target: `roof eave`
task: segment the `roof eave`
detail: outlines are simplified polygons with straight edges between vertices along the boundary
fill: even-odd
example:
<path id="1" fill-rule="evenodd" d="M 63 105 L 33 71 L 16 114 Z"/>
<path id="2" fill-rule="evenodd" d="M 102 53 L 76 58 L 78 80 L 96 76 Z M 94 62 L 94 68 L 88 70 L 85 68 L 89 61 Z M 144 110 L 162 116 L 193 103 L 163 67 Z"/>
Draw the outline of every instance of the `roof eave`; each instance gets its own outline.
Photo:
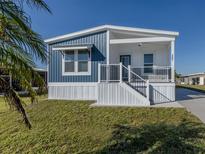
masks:
<path id="1" fill-rule="evenodd" d="M 93 28 L 91 28 L 75 32 L 70 33 L 68 34 L 55 37 L 49 39 L 45 39 L 44 42 L 48 44 L 54 43 L 57 42 L 63 41 L 67 39 L 74 38 L 72 37 L 77 37 L 83 35 L 89 34 L 93 32 L 98 32 L 102 31 L 107 30 L 107 29 L 106 25 L 102 25 L 104 26 L 100 26 Z"/>
<path id="2" fill-rule="evenodd" d="M 106 25 L 110 28 L 109 29 L 119 30 L 123 30 L 132 31 L 144 33 L 157 34 L 161 34 L 175 36 L 175 37 L 179 35 L 179 32 L 171 31 L 160 30 L 150 29 L 140 28 L 130 27 L 118 26 L 110 25 Z"/>

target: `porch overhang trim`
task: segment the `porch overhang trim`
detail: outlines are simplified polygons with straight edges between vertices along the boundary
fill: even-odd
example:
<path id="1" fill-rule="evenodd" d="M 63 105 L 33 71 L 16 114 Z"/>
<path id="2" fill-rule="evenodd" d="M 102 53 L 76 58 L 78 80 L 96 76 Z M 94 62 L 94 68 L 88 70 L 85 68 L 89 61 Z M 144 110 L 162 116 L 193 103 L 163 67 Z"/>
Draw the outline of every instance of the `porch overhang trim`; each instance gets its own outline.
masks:
<path id="1" fill-rule="evenodd" d="M 114 39 L 110 40 L 110 44 L 119 44 L 134 43 L 139 43 L 154 42 L 170 42 L 175 40 L 175 38 L 167 37 L 151 37 L 147 38 L 137 38 L 121 39 Z"/>

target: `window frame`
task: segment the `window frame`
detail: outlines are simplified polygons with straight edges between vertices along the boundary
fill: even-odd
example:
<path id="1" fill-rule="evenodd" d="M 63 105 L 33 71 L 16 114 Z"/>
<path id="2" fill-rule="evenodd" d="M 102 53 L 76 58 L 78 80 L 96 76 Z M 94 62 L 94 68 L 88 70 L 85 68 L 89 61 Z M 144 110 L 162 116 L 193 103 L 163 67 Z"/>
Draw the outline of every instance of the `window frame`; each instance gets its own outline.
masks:
<path id="1" fill-rule="evenodd" d="M 74 73 L 75 71 L 75 50 L 68 50 L 66 51 L 67 50 L 63 51 L 63 61 L 64 69 L 63 67 L 64 73 Z M 74 71 L 72 72 L 65 72 L 65 63 L 68 62 L 73 62 L 74 64 Z M 65 60 L 65 52 L 70 52 L 68 51 L 73 51 L 73 60 Z"/>
<path id="2" fill-rule="evenodd" d="M 79 72 L 78 69 L 78 61 L 79 63 L 78 58 L 78 52 L 83 49 L 75 49 L 74 52 L 74 72 L 65 72 L 65 61 L 66 63 L 65 56 L 65 52 L 66 50 L 63 51 L 62 58 L 62 75 L 65 76 L 71 76 L 86 75 L 91 75 L 91 49 L 86 49 L 84 50 L 88 50 L 89 54 L 88 65 L 88 71 L 84 72 Z"/>
<path id="3" fill-rule="evenodd" d="M 154 54 L 153 53 L 146 53 L 146 54 L 145 53 L 143 59 L 144 59 L 144 69 L 143 69 L 143 72 L 144 74 L 153 74 L 153 67 L 154 67 Z M 152 63 L 145 63 L 145 55 L 152 55 L 153 60 Z M 147 69 L 151 69 L 151 71 L 150 72 L 147 72 L 145 71 L 146 70 L 146 67 Z M 152 65 L 152 66 L 149 66 L 147 67 L 147 66 L 145 66 L 145 65 Z M 149 68 L 150 67 L 150 68 Z"/>
<path id="4" fill-rule="evenodd" d="M 89 66 L 88 67 L 89 63 L 91 57 L 90 52 L 88 49 L 80 49 L 80 52 L 78 49 L 77 58 L 77 63 L 78 61 L 77 66 L 77 72 L 80 73 L 82 72 L 82 73 L 86 72 L 90 71 L 89 70 Z M 79 53 L 83 51 L 84 51 L 87 50 L 88 52 L 88 60 L 79 60 Z M 79 63 L 81 62 L 87 62 L 87 68 L 88 70 L 87 71 L 83 71 L 85 72 L 82 71 L 79 71 Z"/>

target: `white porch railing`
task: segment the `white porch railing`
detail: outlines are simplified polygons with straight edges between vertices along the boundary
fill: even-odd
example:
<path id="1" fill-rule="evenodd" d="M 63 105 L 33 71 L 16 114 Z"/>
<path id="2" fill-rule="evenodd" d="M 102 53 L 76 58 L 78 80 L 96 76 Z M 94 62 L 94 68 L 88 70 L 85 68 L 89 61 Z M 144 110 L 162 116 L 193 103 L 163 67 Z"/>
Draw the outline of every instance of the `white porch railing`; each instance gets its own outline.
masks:
<path id="1" fill-rule="evenodd" d="M 120 70 L 121 65 L 119 64 L 108 64 L 110 65 L 104 64 L 99 64 L 98 69 L 99 69 L 98 72 L 98 77 L 99 82 L 120 82 L 121 80 L 121 71 L 120 73 L 121 69 Z"/>
<path id="2" fill-rule="evenodd" d="M 146 80 L 149 80 L 151 82 L 170 82 L 171 80 L 171 66 L 153 66 L 151 67 L 131 67 L 131 70 L 137 74 L 141 77 Z"/>
<path id="3" fill-rule="evenodd" d="M 128 68 L 122 65 L 122 77 L 123 81 L 124 81 L 133 88 L 143 95 L 147 97 L 149 97 L 149 81 L 144 79 L 137 74 L 131 70 L 131 69 L 129 65 Z"/>
<path id="4" fill-rule="evenodd" d="M 128 84 L 131 87 L 136 90 L 143 95 L 149 99 L 149 81 L 146 80 L 141 77 L 137 74 L 131 70 L 130 65 L 128 68 L 124 66 L 120 63 L 121 64 L 99 64 L 98 69 L 98 82 L 124 82 Z"/>

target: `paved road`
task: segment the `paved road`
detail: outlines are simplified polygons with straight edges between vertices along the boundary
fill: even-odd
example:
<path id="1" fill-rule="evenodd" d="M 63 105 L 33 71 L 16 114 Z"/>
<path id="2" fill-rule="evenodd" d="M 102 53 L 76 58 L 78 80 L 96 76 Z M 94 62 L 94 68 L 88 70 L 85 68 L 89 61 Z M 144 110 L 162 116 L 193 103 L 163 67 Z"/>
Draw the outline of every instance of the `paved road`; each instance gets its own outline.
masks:
<path id="1" fill-rule="evenodd" d="M 176 92 L 176 99 L 178 103 L 187 108 L 187 110 L 191 112 L 198 117 L 201 121 L 205 123 L 205 93 L 201 93 L 201 92 L 194 91 L 187 89 L 180 88 L 178 89 L 177 87 Z"/>

